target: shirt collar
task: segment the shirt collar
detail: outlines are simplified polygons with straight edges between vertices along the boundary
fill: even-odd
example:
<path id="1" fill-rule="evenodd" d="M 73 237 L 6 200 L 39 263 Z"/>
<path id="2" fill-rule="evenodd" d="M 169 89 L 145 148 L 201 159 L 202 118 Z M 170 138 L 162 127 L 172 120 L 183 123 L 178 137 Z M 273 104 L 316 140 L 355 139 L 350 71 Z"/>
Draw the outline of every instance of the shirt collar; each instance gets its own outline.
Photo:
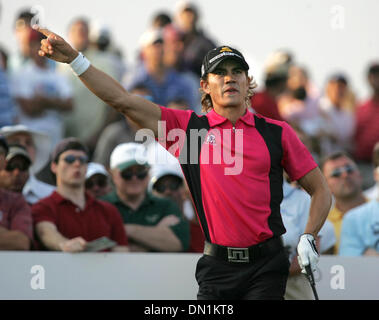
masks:
<path id="1" fill-rule="evenodd" d="M 214 109 L 211 110 L 211 111 L 207 113 L 207 117 L 209 122 L 210 127 L 214 127 L 228 121 L 228 119 L 216 113 Z M 237 120 L 237 124 L 241 119 L 241 121 L 250 126 L 255 126 L 255 122 L 254 115 L 252 112 L 247 109 L 245 114 Z"/>
<path id="2" fill-rule="evenodd" d="M 331 221 L 336 222 L 342 219 L 343 215 L 341 211 L 334 205 L 331 209 L 329 213 L 328 218 Z"/>
<path id="3" fill-rule="evenodd" d="M 115 189 L 107 195 L 102 199 L 109 202 L 113 204 L 118 203 L 129 208 L 124 202 L 122 202 L 117 193 Z M 154 199 L 154 197 L 148 192 L 146 192 L 146 195 L 144 199 L 139 207 L 140 208 L 146 204 L 147 204 L 151 203 Z"/>
<path id="4" fill-rule="evenodd" d="M 61 195 L 55 190 L 52 194 L 51 196 L 54 201 L 58 204 L 63 204 L 61 203 L 67 202 L 72 203 L 72 201 L 68 199 L 65 198 Z M 86 202 L 85 204 L 85 208 L 89 207 L 95 200 L 95 198 L 91 196 L 88 192 L 85 192 L 85 198 Z"/>

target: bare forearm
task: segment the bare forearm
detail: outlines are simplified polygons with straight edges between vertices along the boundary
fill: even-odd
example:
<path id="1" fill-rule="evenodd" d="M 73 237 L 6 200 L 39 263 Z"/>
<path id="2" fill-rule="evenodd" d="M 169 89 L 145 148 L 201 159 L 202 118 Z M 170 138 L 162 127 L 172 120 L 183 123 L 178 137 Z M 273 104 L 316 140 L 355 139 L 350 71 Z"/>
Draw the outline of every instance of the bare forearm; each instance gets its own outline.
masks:
<path id="1" fill-rule="evenodd" d="M 311 202 L 309 218 L 305 229 L 305 233 L 310 233 L 316 238 L 318 233 L 323 225 L 329 213 L 332 201 L 332 197 L 326 181 L 319 168 L 316 167 L 299 180 L 300 185 L 305 189 L 312 198 Z"/>
<path id="2" fill-rule="evenodd" d="M 378 253 L 375 249 L 371 248 L 368 248 L 368 250 L 367 248 L 363 254 L 363 256 L 379 256 L 379 251 Z"/>
<path id="3" fill-rule="evenodd" d="M 180 241 L 169 227 L 161 226 L 153 226 L 155 227 L 137 225 L 133 224 L 128 224 L 130 225 L 125 225 L 128 236 L 130 238 L 136 242 L 140 243 L 152 249 L 160 251 L 182 251 L 182 246 Z"/>
<path id="4" fill-rule="evenodd" d="M 129 248 L 126 246 L 117 246 L 113 248 L 110 250 L 113 252 L 130 252 Z"/>
<path id="5" fill-rule="evenodd" d="M 310 210 L 309 218 L 305 229 L 305 233 L 308 233 L 312 234 L 316 237 L 326 220 L 331 206 L 331 198 L 328 189 L 321 188 L 313 194 L 312 199 Z"/>
<path id="6" fill-rule="evenodd" d="M 158 132 L 158 122 L 161 117 L 161 112 L 159 107 L 153 103 L 147 100 L 129 93 L 113 78 L 91 65 L 85 71 L 80 69 L 84 66 L 84 70 L 87 66 L 87 61 L 80 59 L 74 62 L 74 68 L 80 75 L 79 77 L 86 87 L 107 104 L 116 110 L 129 118 L 143 128 L 151 129 L 156 136 Z M 63 38 L 48 30 L 35 26 L 35 29 L 43 34 L 48 38 L 41 41 L 41 46 L 38 55 L 47 57 L 59 62 L 66 63 L 72 63 L 78 56 L 78 52 L 69 45 Z M 80 67 L 75 63 L 79 63 Z"/>
<path id="7" fill-rule="evenodd" d="M 147 128 L 152 130 L 156 136 L 158 132 L 158 122 L 161 118 L 161 111 L 159 107 L 153 103 L 141 97 L 131 94 L 127 91 L 114 79 L 102 71 L 91 65 L 80 77 L 80 79 L 90 91 L 94 93 L 98 97 L 115 110 L 126 116 L 137 124 L 142 128 Z"/>
<path id="8" fill-rule="evenodd" d="M 37 232 L 38 235 L 41 241 L 46 248 L 53 251 L 62 251 L 61 244 L 69 240 L 59 233 L 54 231 L 49 230 L 47 231 Z"/>
<path id="9" fill-rule="evenodd" d="M 24 234 L 20 231 L 14 230 L 10 230 L 12 231 L 6 231 L 1 233 L 0 236 L 0 250 L 29 250 L 30 248 L 31 242 L 29 238 Z"/>

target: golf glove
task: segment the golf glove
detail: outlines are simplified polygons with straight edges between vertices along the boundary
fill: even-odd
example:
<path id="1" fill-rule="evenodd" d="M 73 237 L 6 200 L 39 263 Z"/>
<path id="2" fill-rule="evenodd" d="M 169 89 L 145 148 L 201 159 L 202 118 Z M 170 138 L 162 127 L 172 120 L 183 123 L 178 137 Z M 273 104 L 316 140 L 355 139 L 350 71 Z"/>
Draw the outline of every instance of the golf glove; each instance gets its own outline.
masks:
<path id="1" fill-rule="evenodd" d="M 306 275 L 306 271 L 305 267 L 309 265 L 310 265 L 312 272 L 316 272 L 316 266 L 318 262 L 319 258 L 319 254 L 316 247 L 316 242 L 314 237 L 310 234 L 303 234 L 300 238 L 299 242 L 297 246 L 298 259 L 299 265 L 302 271 L 300 271 Z"/>

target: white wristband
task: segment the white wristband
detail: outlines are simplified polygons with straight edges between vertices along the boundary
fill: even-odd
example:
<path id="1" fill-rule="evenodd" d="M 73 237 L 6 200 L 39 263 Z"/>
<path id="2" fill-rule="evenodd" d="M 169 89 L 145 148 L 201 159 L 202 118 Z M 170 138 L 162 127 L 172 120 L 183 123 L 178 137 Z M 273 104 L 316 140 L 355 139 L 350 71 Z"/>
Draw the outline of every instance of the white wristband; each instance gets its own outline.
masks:
<path id="1" fill-rule="evenodd" d="M 75 74 L 78 76 L 79 76 L 83 73 L 89 68 L 90 64 L 89 60 L 88 60 L 80 51 L 78 55 L 70 64 L 70 66 Z"/>

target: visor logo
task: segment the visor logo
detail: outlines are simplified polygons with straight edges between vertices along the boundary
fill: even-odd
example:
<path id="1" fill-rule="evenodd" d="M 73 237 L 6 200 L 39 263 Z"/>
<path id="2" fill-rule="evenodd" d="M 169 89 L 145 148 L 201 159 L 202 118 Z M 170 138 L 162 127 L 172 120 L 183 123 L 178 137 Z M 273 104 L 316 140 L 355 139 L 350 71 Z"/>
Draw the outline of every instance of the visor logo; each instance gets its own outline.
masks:
<path id="1" fill-rule="evenodd" d="M 224 47 L 220 49 L 220 53 L 225 52 L 232 52 L 232 50 L 228 47 Z"/>

